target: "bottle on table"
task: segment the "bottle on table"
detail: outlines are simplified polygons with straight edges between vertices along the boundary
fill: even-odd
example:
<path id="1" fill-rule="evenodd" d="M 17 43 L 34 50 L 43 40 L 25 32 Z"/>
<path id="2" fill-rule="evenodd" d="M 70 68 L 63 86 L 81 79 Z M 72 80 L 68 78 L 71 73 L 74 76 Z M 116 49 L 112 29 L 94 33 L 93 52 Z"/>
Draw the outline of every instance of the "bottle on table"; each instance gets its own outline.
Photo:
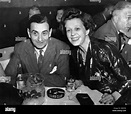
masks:
<path id="1" fill-rule="evenodd" d="M 17 79 L 16 83 L 17 85 L 17 89 L 22 89 L 24 86 L 24 80 L 22 78 L 22 68 L 21 63 L 19 63 L 17 69 Z"/>

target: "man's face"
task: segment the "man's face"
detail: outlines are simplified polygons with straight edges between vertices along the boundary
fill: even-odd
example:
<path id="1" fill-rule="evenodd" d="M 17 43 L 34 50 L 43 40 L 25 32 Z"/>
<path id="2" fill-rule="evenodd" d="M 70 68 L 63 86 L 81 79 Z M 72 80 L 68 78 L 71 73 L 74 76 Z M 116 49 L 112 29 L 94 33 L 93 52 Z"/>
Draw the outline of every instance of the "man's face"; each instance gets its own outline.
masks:
<path id="1" fill-rule="evenodd" d="M 61 18 L 62 18 L 64 12 L 62 8 L 61 10 L 58 10 L 57 13 L 56 20 L 59 22 L 61 22 Z"/>
<path id="2" fill-rule="evenodd" d="M 123 10 L 119 12 L 118 17 L 116 23 L 116 27 L 117 25 L 118 30 L 123 31 L 121 32 L 126 33 L 131 27 L 131 8 L 127 8 L 123 9 Z"/>
<path id="3" fill-rule="evenodd" d="M 40 10 L 38 9 L 31 9 L 29 12 L 29 18 L 36 14 L 41 14 Z"/>
<path id="4" fill-rule="evenodd" d="M 41 49 L 45 47 L 48 43 L 49 38 L 51 35 L 51 30 L 49 30 L 49 26 L 47 22 L 42 23 L 38 23 L 32 22 L 34 23 L 31 23 L 30 27 L 30 31 L 28 28 L 28 34 L 31 39 L 33 44 L 36 48 Z"/>

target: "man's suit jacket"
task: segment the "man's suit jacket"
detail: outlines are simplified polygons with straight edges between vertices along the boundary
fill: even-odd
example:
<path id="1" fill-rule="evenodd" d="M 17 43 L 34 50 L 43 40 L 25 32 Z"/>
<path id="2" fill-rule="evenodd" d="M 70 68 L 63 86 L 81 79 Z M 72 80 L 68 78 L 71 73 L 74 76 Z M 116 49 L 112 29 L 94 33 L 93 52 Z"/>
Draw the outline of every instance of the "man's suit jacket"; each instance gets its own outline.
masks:
<path id="1" fill-rule="evenodd" d="M 28 29 L 28 21 L 29 17 L 28 16 L 23 19 L 18 23 L 19 29 L 18 36 L 20 37 L 24 37 L 28 38 L 27 27 Z"/>
<path id="2" fill-rule="evenodd" d="M 97 29 L 105 23 L 106 23 L 107 20 L 105 19 L 102 13 L 99 13 L 93 16 L 94 23 L 96 24 L 96 29 Z"/>
<path id="3" fill-rule="evenodd" d="M 119 38 L 117 30 L 112 21 L 113 20 L 110 20 L 108 21 L 97 30 L 95 31 L 97 32 L 94 32 L 93 36 L 96 38 L 105 40 L 115 45 L 118 50 L 119 50 L 121 46 L 120 45 L 120 38 Z M 127 44 L 126 44 L 121 53 L 124 58 L 127 62 L 127 64 L 130 60 L 131 62 L 131 45 Z M 121 43 L 122 45 L 122 40 Z"/>
<path id="4" fill-rule="evenodd" d="M 43 75 L 44 79 L 44 82 L 45 86 L 65 86 L 66 80 L 66 79 L 69 75 L 69 56 L 68 58 L 69 50 L 69 46 L 66 44 L 54 38 L 50 38 L 47 48 L 44 54 L 43 61 L 43 65 L 41 70 L 39 71 L 37 63 L 36 55 L 34 51 L 34 48 L 31 43 L 30 39 L 27 40 L 16 45 L 14 49 L 14 53 L 12 56 L 10 61 L 5 70 L 6 75 L 11 76 L 11 83 L 14 84 L 15 84 L 17 73 L 17 69 L 18 63 L 21 63 L 22 67 L 22 73 L 39 73 L 39 72 Z M 54 72 L 52 71 L 53 69 L 54 67 Z"/>

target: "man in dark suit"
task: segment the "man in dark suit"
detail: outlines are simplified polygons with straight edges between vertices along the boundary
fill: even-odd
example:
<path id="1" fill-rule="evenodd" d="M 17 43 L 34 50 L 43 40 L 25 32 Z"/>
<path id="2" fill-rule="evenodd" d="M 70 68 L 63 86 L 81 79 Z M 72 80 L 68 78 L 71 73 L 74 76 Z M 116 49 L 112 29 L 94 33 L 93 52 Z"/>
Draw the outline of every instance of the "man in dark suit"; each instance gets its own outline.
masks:
<path id="1" fill-rule="evenodd" d="M 27 16 L 19 22 L 19 29 L 18 36 L 24 38 L 28 38 L 27 29 L 28 21 L 30 17 L 36 14 L 41 14 L 41 12 L 39 8 L 37 7 L 39 6 L 34 5 L 29 8 L 28 16 Z"/>
<path id="2" fill-rule="evenodd" d="M 105 40 L 109 42 L 110 42 L 115 45 L 122 55 L 128 64 L 130 63 L 131 59 L 131 45 L 128 43 L 129 39 L 131 32 L 130 34 L 131 22 L 131 3 L 129 2 L 123 1 L 118 2 L 114 7 L 114 10 L 112 16 L 112 18 L 106 23 L 99 28 L 93 35 L 94 37 Z"/>
<path id="3" fill-rule="evenodd" d="M 103 11 L 99 13 L 97 13 L 97 14 L 93 16 L 94 23 L 96 24 L 96 29 L 97 29 L 107 22 L 110 18 L 111 20 L 112 14 L 112 12 L 114 8 L 112 4 L 109 4 L 105 6 Z"/>
<path id="4" fill-rule="evenodd" d="M 37 14 L 33 16 L 32 16 L 29 21 L 29 26 L 27 30 L 28 30 L 29 39 L 26 40 L 20 43 L 16 44 L 14 50 L 14 54 L 8 64 L 5 70 L 6 75 L 11 76 L 11 82 L 9 83 L 15 84 L 16 78 L 17 78 L 18 70 L 19 63 L 22 69 L 21 71 L 24 75 L 24 73 L 31 73 L 35 74 L 37 73 L 41 73 L 44 79 L 44 82 L 45 86 L 51 86 L 49 87 L 56 86 L 54 87 L 58 86 L 62 87 L 66 85 L 66 79 L 68 78 L 69 74 L 69 56 L 70 52 L 69 50 L 69 46 L 63 42 L 51 37 L 51 34 L 52 30 L 50 27 L 48 18 L 45 16 L 40 15 L 42 14 Z M 41 57 L 41 61 L 40 59 Z"/>

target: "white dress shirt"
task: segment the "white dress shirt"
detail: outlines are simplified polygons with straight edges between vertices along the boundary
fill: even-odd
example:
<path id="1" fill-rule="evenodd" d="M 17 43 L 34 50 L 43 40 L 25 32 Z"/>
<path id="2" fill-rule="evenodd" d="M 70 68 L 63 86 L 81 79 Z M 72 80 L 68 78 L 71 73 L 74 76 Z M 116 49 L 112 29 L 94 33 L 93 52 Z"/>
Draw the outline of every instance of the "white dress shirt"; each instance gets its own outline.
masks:
<path id="1" fill-rule="evenodd" d="M 35 52 L 37 60 L 38 63 L 38 58 L 40 54 L 40 50 L 36 48 L 35 47 Z M 42 50 L 42 55 L 44 58 L 44 54 L 46 50 L 48 45 L 47 45 L 42 49 L 43 51 Z"/>

